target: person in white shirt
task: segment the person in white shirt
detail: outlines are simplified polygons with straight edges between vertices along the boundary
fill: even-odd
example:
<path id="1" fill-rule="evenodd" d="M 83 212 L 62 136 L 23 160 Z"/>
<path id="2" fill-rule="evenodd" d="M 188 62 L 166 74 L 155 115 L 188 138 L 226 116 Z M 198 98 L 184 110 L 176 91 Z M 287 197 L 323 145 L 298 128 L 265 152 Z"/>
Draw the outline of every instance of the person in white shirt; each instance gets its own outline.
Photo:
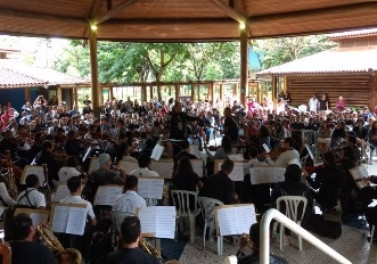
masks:
<path id="1" fill-rule="evenodd" d="M 146 200 L 137 193 L 138 189 L 138 178 L 132 175 L 127 177 L 125 184 L 125 188 L 126 192 L 116 198 L 115 203 L 112 209 L 113 211 L 120 212 L 124 212 L 134 214 L 136 214 L 136 209 L 139 208 L 146 207 Z"/>
<path id="2" fill-rule="evenodd" d="M 13 199 L 10 196 L 6 186 L 4 182 L 0 182 L 0 205 L 5 206 L 13 206 L 17 204 L 17 202 Z"/>
<path id="3" fill-rule="evenodd" d="M 74 176 L 79 176 L 82 174 L 77 168 L 79 164 L 77 157 L 73 156 L 69 156 L 65 161 L 65 166 L 62 167 L 58 172 L 58 177 L 60 182 L 67 182 L 68 180 L 69 179 Z"/>
<path id="4" fill-rule="evenodd" d="M 314 93 L 311 99 L 310 99 L 308 104 L 309 108 L 309 110 L 311 113 L 312 114 L 316 114 L 319 108 L 319 101 Z"/>
<path id="5" fill-rule="evenodd" d="M 257 159 L 258 153 L 258 152 L 257 148 L 253 147 L 248 150 L 248 154 L 250 158 L 244 165 L 244 174 L 248 174 L 250 169 L 251 168 L 255 166 L 257 167 L 260 166 L 265 166 L 268 164 L 265 162 L 260 161 Z"/>
<path id="6" fill-rule="evenodd" d="M 46 206 L 46 199 L 43 193 L 39 192 L 38 189 L 40 186 L 40 182 L 38 176 L 34 174 L 30 174 L 26 176 L 26 180 L 25 180 L 27 188 L 26 190 L 20 193 L 17 197 L 17 205 L 19 205 L 32 208 L 45 208 Z"/>
<path id="7" fill-rule="evenodd" d="M 293 139 L 291 138 L 285 138 L 284 142 L 282 147 L 286 150 L 280 154 L 276 160 L 272 160 L 270 157 L 266 157 L 266 162 L 270 165 L 278 166 L 281 167 L 285 167 L 290 164 L 297 164 L 301 167 L 300 160 L 300 155 L 298 151 L 292 147 L 293 145 Z"/>
<path id="8" fill-rule="evenodd" d="M 81 195 L 82 191 L 84 187 L 84 182 L 81 177 L 77 176 L 74 176 L 67 180 L 67 186 L 70 191 L 70 196 L 68 196 L 59 201 L 61 202 L 59 203 L 70 204 L 86 204 L 87 214 L 90 217 L 92 225 L 95 226 L 97 223 L 96 216 L 95 216 L 92 204 L 88 201 L 82 198 Z"/>
<path id="9" fill-rule="evenodd" d="M 131 171 L 130 175 L 139 176 L 157 176 L 158 178 L 159 174 L 155 171 L 153 171 L 149 169 L 150 161 L 150 156 L 146 153 L 142 153 L 138 159 L 138 164 L 139 168 L 132 171 Z"/>

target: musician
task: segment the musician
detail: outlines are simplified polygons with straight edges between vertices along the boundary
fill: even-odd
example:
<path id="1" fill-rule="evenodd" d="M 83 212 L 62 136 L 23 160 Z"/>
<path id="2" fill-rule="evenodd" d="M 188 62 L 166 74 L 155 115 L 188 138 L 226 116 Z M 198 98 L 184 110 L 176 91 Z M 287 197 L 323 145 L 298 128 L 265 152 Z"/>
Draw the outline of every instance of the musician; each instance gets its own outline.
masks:
<path id="1" fill-rule="evenodd" d="M 133 214 L 136 214 L 136 209 L 139 208 L 146 207 L 146 200 L 137 193 L 138 189 L 138 178 L 135 176 L 131 175 L 126 178 L 126 179 L 124 187 L 126 191 L 126 192 L 116 198 L 114 205 L 112 209 L 113 211 L 120 212 L 125 212 Z"/>
<path id="2" fill-rule="evenodd" d="M 150 155 L 147 153 L 143 153 L 139 156 L 138 160 L 138 164 L 139 168 L 132 171 L 131 171 L 130 175 L 139 176 L 154 176 L 158 177 L 160 175 L 155 171 L 153 171 L 149 169 L 150 165 Z"/>
<path id="3" fill-rule="evenodd" d="M 52 141 L 48 140 L 45 140 L 42 144 L 42 149 L 36 156 L 35 160 L 37 165 L 40 165 L 47 164 L 48 172 L 48 177 L 50 186 L 52 186 L 52 180 L 58 180 L 58 172 L 59 170 L 62 166 L 62 162 L 55 158 L 53 151 L 53 145 Z"/>
<path id="4" fill-rule="evenodd" d="M 9 124 L 9 120 L 11 117 L 8 112 L 8 108 L 5 106 L 3 109 L 3 114 L 1 116 L 1 127 L 2 131 L 6 131 L 6 129 Z"/>
<path id="5" fill-rule="evenodd" d="M 230 137 L 234 145 L 235 144 L 236 144 L 238 140 L 239 133 L 238 128 L 239 130 L 238 124 L 234 116 L 232 116 L 232 110 L 228 107 L 227 106 L 224 110 L 225 121 L 224 122 L 224 134 Z"/>
<path id="6" fill-rule="evenodd" d="M 235 193 L 234 184 L 232 180 L 228 176 L 232 171 L 234 167 L 233 161 L 226 159 L 221 166 L 221 170 L 217 174 L 210 176 L 204 184 L 199 194 L 199 195 L 203 197 L 207 197 L 217 199 L 221 201 L 225 204 L 235 204 L 238 197 Z"/>
<path id="7" fill-rule="evenodd" d="M 294 163 L 299 164 L 300 160 L 300 156 L 299 152 L 295 149 L 293 147 L 294 142 L 292 138 L 286 138 L 284 141 L 282 146 L 283 150 L 277 158 L 276 160 L 272 160 L 271 157 L 266 157 L 266 162 L 270 165 L 276 166 L 285 167 L 290 164 Z"/>
<path id="8" fill-rule="evenodd" d="M 75 156 L 70 156 L 65 159 L 65 164 L 63 167 L 62 166 L 58 172 L 59 181 L 62 182 L 67 182 L 68 180 L 69 179 L 74 176 L 79 176 L 83 174 L 78 170 L 79 166 L 79 161 L 77 157 Z"/>
<path id="9" fill-rule="evenodd" d="M 12 240 L 14 240 L 10 244 L 12 252 L 12 259 L 11 264 L 53 264 L 55 263 L 52 252 L 47 246 L 33 242 L 34 237 L 36 232 L 36 227 L 34 226 L 30 217 L 23 213 L 17 215 L 12 219 L 10 231 Z"/>
<path id="10" fill-rule="evenodd" d="M 13 206 L 17 204 L 17 202 L 12 198 L 10 196 L 6 186 L 4 182 L 0 182 L 0 205 L 5 206 Z"/>
<path id="11" fill-rule="evenodd" d="M 141 233 L 140 220 L 135 216 L 129 216 L 124 219 L 121 225 L 121 233 L 123 240 L 123 248 L 121 251 L 110 254 L 107 259 L 106 264 L 121 264 L 125 263 L 130 264 L 160 264 L 156 256 L 149 254 L 145 252 L 139 248 L 139 241 L 141 237 Z"/>
<path id="12" fill-rule="evenodd" d="M 189 158 L 185 157 L 181 157 L 179 161 L 178 167 L 176 171 L 175 175 L 173 178 L 173 183 L 175 187 L 175 189 L 180 190 L 195 191 L 202 188 L 203 184 L 198 174 L 194 172 L 192 165 Z"/>
<path id="13" fill-rule="evenodd" d="M 38 208 L 45 208 L 46 206 L 46 198 L 44 194 L 37 190 L 40 186 L 40 182 L 38 176 L 34 174 L 30 174 L 26 176 L 26 180 L 25 181 L 27 189 L 19 194 L 17 197 L 17 205 L 19 205 L 23 207 Z"/>
<path id="14" fill-rule="evenodd" d="M 75 132 L 72 130 L 68 132 L 67 137 L 67 138 L 64 144 L 64 148 L 67 154 L 71 156 L 82 156 L 84 149 L 80 141 L 81 140 L 76 139 L 75 136 Z"/>
<path id="15" fill-rule="evenodd" d="M 52 126 L 48 128 L 48 134 L 53 134 L 57 133 L 59 126 L 59 120 L 57 119 L 53 119 L 52 122 Z"/>
<path id="16" fill-rule="evenodd" d="M 210 161 L 213 161 L 215 159 L 226 159 L 230 157 L 227 155 L 236 154 L 236 150 L 232 147 L 232 139 L 227 135 L 226 135 L 222 138 L 221 147 L 217 149 L 214 155 L 211 154 L 207 148 L 206 146 L 205 150 L 206 149 L 207 158 L 208 157 Z"/>
<path id="17" fill-rule="evenodd" d="M 99 162 L 99 169 L 95 170 L 92 174 L 92 177 L 94 182 L 99 185 L 108 184 L 122 184 L 123 186 L 126 176 L 125 171 L 119 168 L 118 167 L 119 173 L 116 172 L 110 169 L 112 165 L 112 161 L 110 155 L 107 153 L 101 153 L 98 158 Z"/>
<path id="18" fill-rule="evenodd" d="M 260 263 L 260 223 L 255 223 L 250 227 L 249 234 L 249 244 L 246 239 L 241 239 L 239 244 L 240 248 L 237 253 L 237 258 L 238 264 L 253 264 Z M 271 253 L 269 261 L 270 264 L 288 264 L 287 260 Z M 250 245 L 253 251 L 251 254 L 245 254 L 246 248 Z M 225 258 L 223 264 L 231 264 L 229 258 Z"/>

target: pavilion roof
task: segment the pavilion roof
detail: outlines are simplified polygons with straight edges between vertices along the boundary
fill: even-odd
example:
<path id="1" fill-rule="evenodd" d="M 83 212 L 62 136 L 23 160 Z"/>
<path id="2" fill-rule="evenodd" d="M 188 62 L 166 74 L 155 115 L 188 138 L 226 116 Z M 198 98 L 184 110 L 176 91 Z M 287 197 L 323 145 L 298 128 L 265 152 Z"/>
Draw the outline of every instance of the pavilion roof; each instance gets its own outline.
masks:
<path id="1" fill-rule="evenodd" d="M 55 70 L 48 68 L 37 67 L 31 66 L 7 59 L 2 59 L 4 60 L 0 60 L 0 88 L 27 87 L 37 86 L 52 85 L 66 85 L 85 84 L 90 82 L 85 79 L 65 74 Z"/>
<path id="2" fill-rule="evenodd" d="M 296 0 L 289 1 L 273 0 L 106 0 L 0 0 L 0 33 L 16 35 L 51 36 L 86 39 L 88 36 L 90 23 L 98 23 L 98 39 L 143 42 L 165 42 L 222 41 L 239 39 L 239 21 L 247 20 L 250 38 L 282 36 L 342 31 L 346 29 L 372 27 L 377 25 L 377 2 L 368 0 L 312 0 L 308 1 Z"/>
<path id="3" fill-rule="evenodd" d="M 334 49 L 325 51 L 299 59 L 277 66 L 266 69 L 257 73 L 257 76 L 268 75 L 306 74 L 321 73 L 364 72 L 373 70 L 377 71 L 377 49 L 363 49 L 359 50 L 351 49 L 347 50 L 343 49 Z"/>

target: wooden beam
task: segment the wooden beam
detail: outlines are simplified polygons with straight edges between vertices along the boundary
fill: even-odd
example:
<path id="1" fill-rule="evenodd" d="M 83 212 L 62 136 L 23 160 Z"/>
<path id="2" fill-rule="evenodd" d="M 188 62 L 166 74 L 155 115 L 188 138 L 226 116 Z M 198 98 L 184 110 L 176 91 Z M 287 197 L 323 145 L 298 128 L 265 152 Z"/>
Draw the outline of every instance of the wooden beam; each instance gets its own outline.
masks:
<path id="1" fill-rule="evenodd" d="M 92 101 L 92 106 L 94 113 L 95 117 L 99 117 L 99 106 L 102 95 L 101 89 L 99 85 L 98 74 L 98 63 L 97 48 L 97 44 L 96 33 L 92 31 L 90 35 L 90 42 L 89 40 L 90 48 L 90 53 L 91 73 L 91 77 L 92 85 L 91 89 Z"/>
<path id="2" fill-rule="evenodd" d="M 224 3 L 223 1 L 219 0 L 207 0 L 217 7 L 223 11 L 230 17 L 237 21 L 238 22 L 245 22 L 246 24 L 247 18 L 247 17 L 243 15 L 239 12 L 235 10 L 229 6 Z"/>
<path id="3" fill-rule="evenodd" d="M 100 8 L 101 0 L 93 0 L 93 2 L 91 8 L 90 14 L 90 18 L 95 18 L 93 17 L 97 16 Z M 83 33 L 83 37 L 86 38 L 89 36 L 90 26 L 89 22 L 87 28 L 86 26 Z"/>
<path id="4" fill-rule="evenodd" d="M 87 20 L 78 18 L 68 17 L 56 16 L 48 15 L 41 13 L 34 12 L 18 11 L 1 8 L 0 9 L 0 16 L 5 16 L 24 19 L 27 18 L 27 19 L 44 20 L 55 22 L 73 23 L 76 24 L 81 25 L 85 25 L 87 24 Z"/>
<path id="5" fill-rule="evenodd" d="M 247 106 L 246 105 L 246 98 L 248 82 L 248 34 L 249 30 L 247 24 L 245 29 L 240 31 L 240 57 L 241 61 L 240 68 L 240 102 L 243 107 Z"/>
<path id="6" fill-rule="evenodd" d="M 102 23 L 114 17 L 122 11 L 127 8 L 130 7 L 139 1 L 140 0 L 127 0 L 122 3 L 118 5 L 110 10 L 104 15 L 102 17 L 98 17 L 94 19 L 95 23 L 98 24 Z"/>

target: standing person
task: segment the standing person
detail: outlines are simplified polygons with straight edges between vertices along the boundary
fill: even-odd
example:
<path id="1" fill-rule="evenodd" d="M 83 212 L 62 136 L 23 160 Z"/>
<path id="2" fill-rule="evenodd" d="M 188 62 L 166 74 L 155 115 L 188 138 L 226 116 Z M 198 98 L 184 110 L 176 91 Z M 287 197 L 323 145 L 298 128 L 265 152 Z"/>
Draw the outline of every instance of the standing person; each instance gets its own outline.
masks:
<path id="1" fill-rule="evenodd" d="M 320 98 L 319 101 L 319 111 L 321 115 L 325 115 L 328 110 L 328 99 L 326 95 L 327 94 L 322 94 L 321 100 Z"/>
<path id="2" fill-rule="evenodd" d="M 311 99 L 310 99 L 308 104 L 309 110 L 313 116 L 314 115 L 315 115 L 319 109 L 319 101 L 314 93 Z"/>
<path id="3" fill-rule="evenodd" d="M 10 243 L 12 255 L 11 262 L 13 264 L 53 264 L 55 263 L 52 252 L 47 246 L 37 243 L 33 242 L 36 231 L 36 228 L 33 224 L 32 219 L 27 215 L 22 213 L 15 216 L 12 220 L 10 233 L 11 233 L 12 242 Z"/>
<path id="4" fill-rule="evenodd" d="M 239 127 L 237 122 L 234 116 L 232 116 L 232 112 L 230 108 L 228 107 L 227 106 L 224 110 L 225 121 L 224 122 L 224 134 L 230 137 L 234 145 L 237 143 L 239 135 L 239 130 L 238 132 Z"/>
<path id="5" fill-rule="evenodd" d="M 141 232 L 140 220 L 135 216 L 129 216 L 124 219 L 121 225 L 121 234 L 123 241 L 123 247 L 121 251 L 110 254 L 107 258 L 106 264 L 125 264 L 123 263 L 132 264 L 160 264 L 160 263 L 156 256 L 147 253 L 142 250 L 139 246 L 139 242 L 142 237 Z"/>
<path id="6" fill-rule="evenodd" d="M 177 101 L 176 101 L 172 111 L 171 113 L 170 128 L 170 137 L 171 139 L 182 140 L 186 140 L 188 139 L 187 126 L 189 121 L 193 121 L 197 119 L 194 117 L 190 116 L 183 112 L 182 111 L 182 106 L 181 102 Z M 173 142 L 173 154 L 174 156 L 178 154 L 181 150 L 179 142 Z"/>
<path id="7" fill-rule="evenodd" d="M 346 104 L 342 96 L 339 96 L 339 98 L 335 105 L 335 111 L 338 112 L 343 112 L 345 109 Z"/>

